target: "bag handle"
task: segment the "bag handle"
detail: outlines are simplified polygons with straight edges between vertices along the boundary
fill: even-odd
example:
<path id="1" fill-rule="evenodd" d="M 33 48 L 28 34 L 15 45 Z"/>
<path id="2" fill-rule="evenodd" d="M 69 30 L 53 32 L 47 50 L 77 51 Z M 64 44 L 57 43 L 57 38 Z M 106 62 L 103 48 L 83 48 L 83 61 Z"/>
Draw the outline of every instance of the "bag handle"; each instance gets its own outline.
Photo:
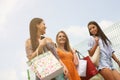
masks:
<path id="1" fill-rule="evenodd" d="M 28 68 L 27 70 L 27 74 L 28 80 L 30 80 L 30 73 Z"/>
<path id="2" fill-rule="evenodd" d="M 37 58 L 39 55 L 39 46 L 40 46 L 39 44 L 36 50 L 37 54 Z M 42 50 L 41 54 L 45 53 L 44 48 L 43 50 L 44 46 L 42 49 Z M 39 38 L 39 42 L 40 44 L 40 40 Z M 43 38 L 42 37 L 42 39 L 43 39 Z"/>
<path id="3" fill-rule="evenodd" d="M 77 50 L 75 50 L 79 58 L 79 60 L 80 58 L 81 60 L 80 55 L 84 58 L 86 56 L 81 55 L 83 54 L 81 53 Z"/>

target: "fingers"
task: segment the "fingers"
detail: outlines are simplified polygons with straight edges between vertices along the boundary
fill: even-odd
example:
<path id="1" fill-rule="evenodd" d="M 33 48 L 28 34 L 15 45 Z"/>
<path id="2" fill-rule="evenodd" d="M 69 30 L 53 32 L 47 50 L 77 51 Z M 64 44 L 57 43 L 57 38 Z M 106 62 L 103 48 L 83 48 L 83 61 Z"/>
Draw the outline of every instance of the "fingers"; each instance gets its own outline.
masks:
<path id="1" fill-rule="evenodd" d="M 40 39 L 40 44 L 42 44 L 46 45 L 48 43 L 53 43 L 52 39 L 50 38 L 45 38 L 41 40 Z"/>
<path id="2" fill-rule="evenodd" d="M 118 63 L 118 64 L 120 68 L 120 60 Z"/>
<path id="3" fill-rule="evenodd" d="M 64 73 L 66 78 L 67 78 L 69 73 L 66 67 L 64 67 Z"/>
<path id="4" fill-rule="evenodd" d="M 97 37 L 95 37 L 95 41 L 98 42 L 99 40 L 99 38 Z"/>

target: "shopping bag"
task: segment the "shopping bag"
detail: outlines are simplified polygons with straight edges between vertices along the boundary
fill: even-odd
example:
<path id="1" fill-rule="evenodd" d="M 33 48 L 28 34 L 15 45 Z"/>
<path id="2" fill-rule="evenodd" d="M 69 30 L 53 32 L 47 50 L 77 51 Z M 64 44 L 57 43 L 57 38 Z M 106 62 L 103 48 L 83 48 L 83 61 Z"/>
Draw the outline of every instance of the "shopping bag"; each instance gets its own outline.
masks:
<path id="1" fill-rule="evenodd" d="M 77 70 L 80 77 L 86 77 L 86 73 L 87 65 L 87 61 L 80 57 L 80 54 L 83 58 L 84 57 L 80 52 L 76 50 L 77 56 L 79 60 L 79 63 L 77 67 Z"/>
<path id="2" fill-rule="evenodd" d="M 95 51 L 94 55 L 91 57 L 90 57 L 92 61 L 96 67 L 99 65 L 99 61 L 100 53 L 100 47 L 98 46 Z"/>
<path id="3" fill-rule="evenodd" d="M 78 75 L 79 73 L 80 77 L 86 77 L 86 74 L 87 62 L 86 60 L 81 60 L 83 59 L 80 60 L 79 58 L 79 65 L 77 67 Z"/>
<path id="4" fill-rule="evenodd" d="M 32 71 L 30 71 L 32 70 L 28 68 L 27 71 L 27 80 L 35 80 L 35 76 L 36 77 L 34 72 Z"/>
<path id="5" fill-rule="evenodd" d="M 88 61 L 87 62 L 86 72 L 86 76 L 85 77 L 83 76 L 79 76 L 81 77 L 85 80 L 89 80 L 91 77 L 95 76 L 98 72 L 94 64 L 90 58 L 90 56 L 86 56 L 86 57 L 82 55 L 79 51 L 76 50 L 76 51 L 78 54 L 79 59 L 80 59 L 82 59 L 82 58 L 80 58 L 80 54 L 83 58 L 83 61 L 84 60 Z"/>
<path id="6" fill-rule="evenodd" d="M 63 73 L 63 67 L 56 58 L 50 51 L 48 51 L 44 53 L 39 55 L 31 60 L 27 62 L 30 67 L 31 70 L 42 80 L 49 80 L 57 76 L 62 73 Z"/>
<path id="7" fill-rule="evenodd" d="M 87 60 L 87 68 L 85 80 L 89 80 L 91 77 L 95 76 L 98 72 L 95 66 L 91 60 L 89 56 L 87 56 L 82 59 Z"/>

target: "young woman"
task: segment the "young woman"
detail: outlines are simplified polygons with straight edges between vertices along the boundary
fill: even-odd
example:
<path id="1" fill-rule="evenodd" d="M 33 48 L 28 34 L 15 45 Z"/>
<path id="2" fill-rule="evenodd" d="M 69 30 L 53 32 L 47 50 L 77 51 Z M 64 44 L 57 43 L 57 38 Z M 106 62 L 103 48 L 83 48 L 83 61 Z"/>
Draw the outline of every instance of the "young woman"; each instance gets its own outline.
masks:
<path id="1" fill-rule="evenodd" d="M 89 54 L 91 57 L 94 53 L 98 45 L 100 46 L 100 57 L 98 69 L 100 74 L 102 75 L 105 80 L 120 80 L 120 73 L 118 73 L 118 71 L 113 67 L 112 58 L 116 61 L 114 62 L 117 62 L 120 67 L 120 62 L 117 58 L 114 53 L 114 50 L 112 49 L 110 40 L 109 40 L 100 27 L 97 22 L 93 21 L 92 21 L 88 23 L 88 28 L 90 36 L 91 36 L 88 44 L 89 48 Z"/>
<path id="2" fill-rule="evenodd" d="M 75 53 L 76 52 L 72 50 L 69 43 L 69 40 L 65 32 L 63 31 L 62 31 L 58 32 L 58 34 L 56 36 L 57 49 L 58 55 L 59 57 L 67 68 L 68 70 L 68 75 L 65 75 L 66 78 L 67 76 L 69 80 L 81 80 L 79 75 L 78 74 L 77 70 L 76 69 L 77 64 L 78 66 L 78 61 L 77 57 Z"/>
<path id="3" fill-rule="evenodd" d="M 54 55 L 61 63 L 64 67 L 64 73 L 67 74 L 67 69 L 66 68 L 57 55 L 56 49 L 54 44 L 51 39 L 46 37 L 45 37 L 43 40 L 41 36 L 45 34 L 46 32 L 46 27 L 44 22 L 43 19 L 39 18 L 33 18 L 30 23 L 29 27 L 30 31 L 30 37 L 31 38 L 27 39 L 26 44 L 26 49 L 27 57 L 30 61 L 32 59 L 39 54 L 42 54 L 44 50 L 45 51 L 50 50 Z M 37 76 L 36 80 L 40 80 Z"/>

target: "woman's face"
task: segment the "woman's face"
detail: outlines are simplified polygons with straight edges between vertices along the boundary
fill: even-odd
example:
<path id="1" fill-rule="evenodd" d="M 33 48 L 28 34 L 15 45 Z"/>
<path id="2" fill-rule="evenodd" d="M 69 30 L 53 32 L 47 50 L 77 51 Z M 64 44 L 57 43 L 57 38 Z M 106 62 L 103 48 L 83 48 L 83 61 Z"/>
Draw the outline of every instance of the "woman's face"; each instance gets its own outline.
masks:
<path id="1" fill-rule="evenodd" d="M 58 43 L 61 44 L 65 44 L 66 42 L 66 37 L 64 33 L 59 33 L 57 39 Z"/>
<path id="2" fill-rule="evenodd" d="M 92 35 L 96 35 L 98 31 L 97 26 L 93 24 L 90 24 L 88 27 L 89 30 Z"/>
<path id="3" fill-rule="evenodd" d="M 41 32 L 41 36 L 42 35 L 46 33 L 46 27 L 44 21 L 41 22 L 41 23 L 37 25 L 37 27 L 40 34 Z"/>

